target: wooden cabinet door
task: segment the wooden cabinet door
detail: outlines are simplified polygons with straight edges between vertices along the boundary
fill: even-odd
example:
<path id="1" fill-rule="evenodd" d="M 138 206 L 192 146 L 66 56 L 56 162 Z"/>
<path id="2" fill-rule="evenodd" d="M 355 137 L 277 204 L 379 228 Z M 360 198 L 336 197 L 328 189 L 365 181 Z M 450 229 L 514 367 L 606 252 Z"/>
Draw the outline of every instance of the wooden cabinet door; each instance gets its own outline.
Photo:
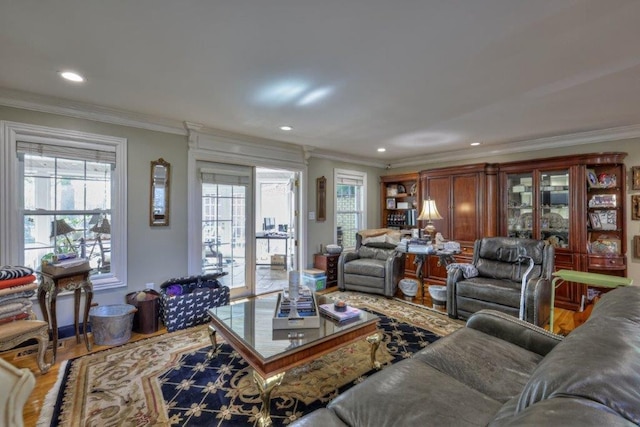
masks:
<path id="1" fill-rule="evenodd" d="M 430 197 L 435 203 L 437 208 L 443 219 L 439 220 L 433 220 L 436 231 L 441 233 L 445 239 L 450 240 L 452 239 L 451 230 L 451 212 L 450 214 L 451 203 L 450 192 L 451 194 L 450 176 L 444 176 L 442 177 L 429 177 L 426 182 L 426 188 L 423 192 L 423 201 Z M 420 227 L 424 228 L 426 224 L 426 221 L 420 221 Z"/>
<path id="2" fill-rule="evenodd" d="M 479 223 L 481 216 L 477 214 L 482 211 L 479 201 L 481 193 L 481 187 L 478 174 L 474 174 L 455 176 L 452 177 L 452 188 L 451 195 L 452 199 L 451 214 L 451 222 L 452 226 L 450 232 L 451 239 L 458 242 L 472 244 L 481 234 Z"/>

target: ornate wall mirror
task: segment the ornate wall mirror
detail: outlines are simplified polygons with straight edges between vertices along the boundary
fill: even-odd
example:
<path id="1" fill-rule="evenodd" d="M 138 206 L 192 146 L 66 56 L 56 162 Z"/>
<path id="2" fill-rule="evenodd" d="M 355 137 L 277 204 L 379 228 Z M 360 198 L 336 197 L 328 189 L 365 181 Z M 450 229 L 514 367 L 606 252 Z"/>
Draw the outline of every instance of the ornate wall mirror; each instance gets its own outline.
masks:
<path id="1" fill-rule="evenodd" d="M 151 175 L 150 198 L 150 226 L 168 226 L 170 214 L 170 164 L 161 158 L 156 161 L 151 161 Z"/>

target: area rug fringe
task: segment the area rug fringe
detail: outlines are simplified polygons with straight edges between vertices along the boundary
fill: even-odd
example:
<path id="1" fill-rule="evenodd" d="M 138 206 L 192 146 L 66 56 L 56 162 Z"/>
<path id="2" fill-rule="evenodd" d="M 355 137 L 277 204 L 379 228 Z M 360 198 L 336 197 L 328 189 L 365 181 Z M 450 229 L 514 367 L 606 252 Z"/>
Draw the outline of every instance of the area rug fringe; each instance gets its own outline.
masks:
<path id="1" fill-rule="evenodd" d="M 36 424 L 36 427 L 43 427 L 50 426 L 53 415 L 56 402 L 61 385 L 64 378 L 68 361 L 64 360 L 60 365 L 57 378 L 55 383 L 47 393 L 41 409 L 40 415 Z"/>

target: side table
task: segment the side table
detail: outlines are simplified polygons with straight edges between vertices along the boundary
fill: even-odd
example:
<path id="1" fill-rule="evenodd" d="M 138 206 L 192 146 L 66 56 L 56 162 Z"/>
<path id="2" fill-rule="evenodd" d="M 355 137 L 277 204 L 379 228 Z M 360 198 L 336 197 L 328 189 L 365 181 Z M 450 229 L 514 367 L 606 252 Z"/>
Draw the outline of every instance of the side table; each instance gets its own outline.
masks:
<path id="1" fill-rule="evenodd" d="M 90 269 L 85 271 L 75 271 L 71 273 L 66 273 L 53 275 L 45 272 L 40 273 L 41 280 L 38 290 L 38 300 L 43 314 L 44 320 L 48 322 L 52 336 L 52 359 L 51 364 L 55 363 L 57 351 L 58 333 L 56 307 L 57 295 L 62 292 L 67 291 L 74 291 L 74 318 L 76 342 L 80 344 L 79 317 L 81 291 L 84 290 L 85 297 L 85 301 L 83 323 L 83 329 L 84 339 L 87 350 L 91 351 L 92 347 L 88 337 L 87 331 L 89 312 L 91 304 L 93 292 L 93 287 L 89 277 Z"/>
<path id="2" fill-rule="evenodd" d="M 633 284 L 633 279 L 617 276 L 569 270 L 558 270 L 553 273 L 554 278 L 552 282 L 550 310 L 549 331 L 553 333 L 555 294 L 555 290 L 565 282 L 572 282 L 584 284 L 589 286 L 607 288 L 616 288 L 622 286 L 629 286 Z"/>

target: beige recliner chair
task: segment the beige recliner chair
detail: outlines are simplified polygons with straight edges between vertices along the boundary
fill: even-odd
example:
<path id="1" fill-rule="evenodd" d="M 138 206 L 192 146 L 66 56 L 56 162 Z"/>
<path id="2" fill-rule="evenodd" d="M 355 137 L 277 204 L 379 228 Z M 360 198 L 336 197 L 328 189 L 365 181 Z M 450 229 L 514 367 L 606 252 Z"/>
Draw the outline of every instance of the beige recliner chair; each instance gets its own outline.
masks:
<path id="1" fill-rule="evenodd" d="M 356 234 L 356 250 L 343 252 L 340 256 L 338 262 L 338 287 L 340 291 L 350 290 L 383 295 L 389 298 L 395 296 L 399 282 L 404 276 L 406 254 L 395 250 L 397 244 L 384 239 L 374 239 L 362 237 L 368 235 L 363 231 Z M 383 234 L 374 237 L 385 235 Z"/>

